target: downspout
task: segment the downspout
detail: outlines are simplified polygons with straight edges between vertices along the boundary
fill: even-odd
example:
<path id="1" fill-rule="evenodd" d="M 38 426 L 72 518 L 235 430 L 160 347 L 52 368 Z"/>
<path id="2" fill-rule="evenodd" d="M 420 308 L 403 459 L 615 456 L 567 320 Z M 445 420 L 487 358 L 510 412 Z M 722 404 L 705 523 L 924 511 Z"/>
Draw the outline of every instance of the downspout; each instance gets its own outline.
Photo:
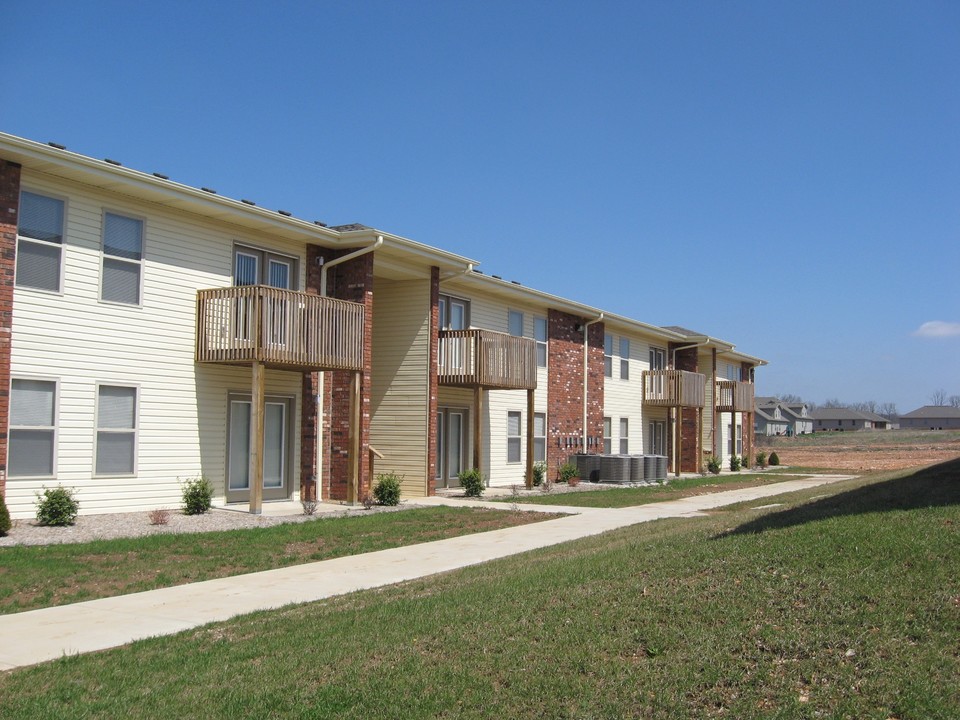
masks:
<path id="1" fill-rule="evenodd" d="M 314 464 L 315 472 L 316 496 L 317 503 L 322 500 L 322 480 L 323 458 L 320 452 L 322 421 L 322 401 L 325 378 L 325 371 L 318 371 L 318 391 L 314 399 L 315 403 L 316 435 Z M 378 235 L 376 241 L 370 245 L 348 254 L 327 262 L 320 258 L 322 264 L 321 273 L 320 296 L 327 297 L 327 271 L 331 267 L 371 252 L 382 246 L 384 239 L 382 235 Z"/>
<path id="2" fill-rule="evenodd" d="M 598 317 L 593 320 L 589 321 L 583 325 L 583 412 L 582 435 L 582 452 L 587 455 L 587 438 L 588 394 L 588 330 L 590 325 L 600 322 L 604 319 L 604 314 L 602 311 Z"/>

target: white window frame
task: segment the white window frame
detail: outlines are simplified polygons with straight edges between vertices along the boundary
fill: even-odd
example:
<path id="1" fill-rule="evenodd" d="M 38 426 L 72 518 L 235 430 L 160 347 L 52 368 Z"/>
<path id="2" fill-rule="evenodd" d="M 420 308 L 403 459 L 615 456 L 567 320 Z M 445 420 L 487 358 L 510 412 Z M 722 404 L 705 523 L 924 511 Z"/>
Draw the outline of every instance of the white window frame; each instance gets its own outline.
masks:
<path id="1" fill-rule="evenodd" d="M 139 441 L 141 398 L 140 385 L 127 382 L 117 382 L 99 381 L 95 383 L 94 406 L 94 449 L 92 461 L 92 477 L 96 478 L 105 477 L 136 477 L 138 473 Z M 134 428 L 100 428 L 100 391 L 101 387 L 108 387 L 130 389 L 134 389 Z M 99 472 L 97 465 L 98 446 L 101 433 L 120 434 L 133 434 L 133 465 L 132 472 L 105 473 Z"/>
<path id="2" fill-rule="evenodd" d="M 619 339 L 620 367 L 620 378 L 623 380 L 629 380 L 630 376 L 630 339 L 622 336 Z"/>
<path id="3" fill-rule="evenodd" d="M 525 321 L 524 313 L 521 311 L 508 309 L 508 321 L 507 326 L 509 334 L 515 337 L 524 337 Z M 519 332 L 515 331 L 518 329 L 513 326 L 517 323 L 519 323 Z"/>
<path id="4" fill-rule="evenodd" d="M 53 407 L 53 426 L 21 426 L 8 423 L 7 444 L 7 479 L 53 479 L 57 478 L 58 458 L 59 416 L 60 404 L 60 379 L 41 376 L 16 375 L 11 377 L 8 397 L 12 400 L 13 380 L 37 382 L 48 382 L 54 384 Z M 10 472 L 9 457 L 12 444 L 11 430 L 39 430 L 43 431 L 52 430 L 51 475 L 15 475 Z M 12 421 L 12 403 L 9 409 L 9 416 Z"/>
<path id="5" fill-rule="evenodd" d="M 302 260 L 300 256 L 284 253 L 242 242 L 236 241 L 233 246 L 231 274 L 232 282 L 236 287 L 237 269 L 237 256 L 240 254 L 257 258 L 257 285 L 269 285 L 269 271 L 271 262 L 280 262 L 290 265 L 290 290 L 300 290 L 300 268 Z"/>
<path id="6" fill-rule="evenodd" d="M 18 200 L 18 210 L 22 205 L 22 197 L 24 192 L 61 202 L 63 207 L 61 230 L 61 243 L 56 243 L 31 237 L 20 234 L 20 225 L 18 217 L 17 235 L 18 261 L 20 256 L 19 247 L 21 242 L 30 243 L 47 247 L 57 247 L 60 253 L 58 279 L 58 286 L 55 290 L 20 284 L 16 282 L 17 268 L 16 262 L 14 268 L 14 284 L 19 289 L 56 295 L 63 295 L 65 272 L 65 261 L 66 229 L 69 207 L 67 198 L 59 195 L 39 191 L 29 187 L 22 187 Z"/>
<path id="7" fill-rule="evenodd" d="M 103 208 L 101 215 L 100 242 L 100 267 L 99 300 L 102 303 L 124 307 L 143 307 L 144 277 L 146 250 L 147 222 L 145 217 L 118 210 Z M 108 214 L 129 220 L 134 220 L 140 222 L 140 260 L 132 260 L 107 253 L 105 247 L 106 221 Z M 138 266 L 138 274 L 137 303 L 132 303 L 104 298 L 104 267 L 106 259 Z"/>
<path id="8" fill-rule="evenodd" d="M 625 417 L 621 417 L 619 421 L 619 453 L 623 455 L 629 454 L 629 418 Z"/>
<path id="9" fill-rule="evenodd" d="M 534 462 L 546 462 L 547 456 L 547 417 L 546 413 L 534 413 Z M 537 421 L 542 418 L 542 434 L 538 434 Z"/>
<path id="10" fill-rule="evenodd" d="M 666 350 L 662 348 L 654 346 L 649 346 L 649 370 L 658 370 L 667 369 L 666 358 Z"/>
<path id="11" fill-rule="evenodd" d="M 506 440 L 506 464 L 518 464 L 522 462 L 523 458 L 523 445 L 522 441 L 523 421 L 522 411 L 507 411 Z M 510 435 L 511 416 L 516 416 L 517 420 L 517 435 Z M 511 460 L 511 447 L 515 445 L 517 460 Z"/>
<path id="12" fill-rule="evenodd" d="M 612 417 L 603 417 L 603 454 L 608 455 L 612 454 Z"/>
<path id="13" fill-rule="evenodd" d="M 606 333 L 604 336 L 604 376 L 611 379 L 613 376 L 613 363 L 614 341 L 614 335 Z"/>
<path id="14" fill-rule="evenodd" d="M 546 368 L 548 361 L 548 348 L 547 344 L 548 336 L 548 318 L 540 316 L 534 316 L 534 336 L 536 347 L 536 357 L 537 367 Z M 542 333 L 539 331 L 542 327 Z"/>

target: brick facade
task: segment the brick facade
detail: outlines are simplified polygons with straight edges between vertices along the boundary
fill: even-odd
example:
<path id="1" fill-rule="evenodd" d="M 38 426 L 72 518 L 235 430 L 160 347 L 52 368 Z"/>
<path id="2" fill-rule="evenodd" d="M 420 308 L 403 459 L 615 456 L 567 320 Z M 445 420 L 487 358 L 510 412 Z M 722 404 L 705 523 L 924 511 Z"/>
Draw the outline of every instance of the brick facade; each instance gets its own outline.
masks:
<path id="1" fill-rule="evenodd" d="M 346 500 L 348 491 L 348 463 L 350 443 L 350 389 L 353 373 L 346 371 L 326 371 L 324 375 L 324 387 L 320 390 L 318 373 L 304 374 L 301 398 L 301 497 L 316 497 L 312 479 L 317 440 L 316 394 L 322 393 L 324 412 L 320 422 L 324 443 L 320 450 L 322 454 L 322 495 L 325 499 Z M 361 373 L 359 402 L 361 407 L 358 499 L 362 499 L 371 489 L 369 449 L 373 306 L 373 253 L 369 253 L 332 268 L 327 273 L 327 296 L 363 303 L 365 307 L 363 347 L 363 369 Z M 356 250 L 336 250 L 315 245 L 307 245 L 306 292 L 316 294 L 320 290 L 322 266 L 318 264 L 319 257 L 328 262 Z"/>
<path id="2" fill-rule="evenodd" d="M 566 462 L 571 454 L 582 452 L 583 418 L 583 331 L 576 329 L 590 320 L 552 309 L 548 313 L 548 380 L 547 477 L 555 478 L 560 465 Z M 604 380 L 604 323 L 598 322 L 589 326 L 587 371 L 588 385 L 587 427 L 588 445 L 586 452 L 593 454 L 602 452 Z"/>
<path id="3" fill-rule="evenodd" d="M 678 412 L 680 427 L 681 448 L 680 467 L 681 472 L 687 472 L 696 473 L 701 471 L 701 465 L 699 435 L 699 417 L 697 408 L 680 408 Z M 700 372 L 698 363 L 699 353 L 697 347 L 688 347 L 674 351 L 675 344 L 671 344 L 669 351 L 674 357 L 675 369 L 696 373 Z M 673 454 L 675 450 L 671 448 L 669 453 L 671 457 L 670 462 L 671 470 L 675 469 Z"/>
<path id="4" fill-rule="evenodd" d="M 0 160 L 0 493 L 5 493 L 7 470 L 7 449 L 11 353 L 12 311 L 15 275 L 21 166 L 15 163 Z"/>

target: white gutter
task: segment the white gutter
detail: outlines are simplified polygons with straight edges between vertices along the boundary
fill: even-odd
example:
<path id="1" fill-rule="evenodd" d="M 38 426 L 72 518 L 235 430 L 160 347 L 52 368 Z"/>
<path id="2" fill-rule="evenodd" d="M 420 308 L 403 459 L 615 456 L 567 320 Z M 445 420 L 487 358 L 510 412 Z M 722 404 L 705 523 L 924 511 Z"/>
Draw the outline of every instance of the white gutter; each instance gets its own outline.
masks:
<path id="1" fill-rule="evenodd" d="M 315 455 L 314 460 L 316 491 L 316 499 L 319 503 L 322 499 L 322 480 L 323 458 L 320 452 L 322 423 L 322 401 L 325 378 L 325 371 L 318 371 L 318 392 L 315 396 L 315 416 L 317 425 L 316 430 L 317 440 L 315 444 Z M 370 245 L 325 263 L 321 266 L 321 278 L 320 295 L 325 297 L 327 293 L 327 272 L 329 268 L 371 252 L 382 246 L 384 239 L 382 235 L 378 235 L 377 240 Z"/>
<path id="2" fill-rule="evenodd" d="M 598 317 L 593 320 L 589 321 L 583 325 L 583 412 L 582 435 L 582 450 L 585 455 L 587 452 L 587 426 L 588 404 L 588 332 L 589 326 L 603 320 L 605 314 L 601 312 Z"/>

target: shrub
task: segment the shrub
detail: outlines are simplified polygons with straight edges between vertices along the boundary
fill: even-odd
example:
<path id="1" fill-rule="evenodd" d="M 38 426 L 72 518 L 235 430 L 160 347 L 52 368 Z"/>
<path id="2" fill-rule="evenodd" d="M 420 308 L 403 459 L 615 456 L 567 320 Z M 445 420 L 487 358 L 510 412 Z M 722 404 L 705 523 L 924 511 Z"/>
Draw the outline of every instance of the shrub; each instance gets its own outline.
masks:
<path id="1" fill-rule="evenodd" d="M 374 497 L 380 505 L 389 506 L 395 506 L 399 504 L 401 492 L 401 477 L 393 473 L 377 474 L 377 481 L 374 487 L 373 492 Z"/>
<path id="2" fill-rule="evenodd" d="M 568 462 L 561 465 L 558 471 L 558 482 L 569 482 L 572 478 L 579 477 L 579 471 L 576 465 Z"/>
<path id="3" fill-rule="evenodd" d="M 546 463 L 542 462 L 536 462 L 533 467 L 533 482 L 534 486 L 539 486 L 543 483 L 546 473 L 547 468 Z"/>
<path id="4" fill-rule="evenodd" d="M 0 493 L 0 537 L 5 536 L 8 531 L 12 528 L 12 523 L 7 506 L 6 507 L 4 496 Z"/>
<path id="5" fill-rule="evenodd" d="M 463 489 L 467 497 L 480 497 L 485 489 L 485 481 L 479 469 L 475 469 L 465 470 L 458 474 L 458 478 Z"/>
<path id="6" fill-rule="evenodd" d="M 761 468 L 765 468 L 767 465 L 767 456 L 766 452 L 761 451 L 756 454 L 756 465 Z"/>
<path id="7" fill-rule="evenodd" d="M 706 465 L 709 472 L 715 475 L 719 474 L 722 468 L 722 464 L 720 458 L 712 455 L 708 457 Z"/>
<path id="8" fill-rule="evenodd" d="M 316 500 L 306 499 L 302 499 L 301 503 L 303 514 L 307 516 L 312 516 L 315 514 L 318 504 Z"/>
<path id="9" fill-rule="evenodd" d="M 209 510 L 212 504 L 213 488 L 208 479 L 201 475 L 200 477 L 189 479 L 182 483 L 182 494 L 184 506 L 183 510 L 185 515 L 196 515 L 203 514 Z"/>
<path id="10" fill-rule="evenodd" d="M 741 458 L 737 455 L 732 455 L 730 461 L 730 471 L 738 472 L 741 468 Z"/>
<path id="11" fill-rule="evenodd" d="M 170 510 L 163 508 L 153 510 L 148 513 L 148 517 L 151 525 L 167 525 L 169 521 Z"/>
<path id="12" fill-rule="evenodd" d="M 769 457 L 768 464 L 772 466 L 777 466 L 780 464 L 780 460 L 776 452 L 772 452 Z"/>
<path id="13" fill-rule="evenodd" d="M 370 510 L 376 503 L 375 498 L 370 493 L 366 493 L 363 497 L 361 501 L 362 504 L 366 510 Z"/>
<path id="14" fill-rule="evenodd" d="M 42 494 L 38 492 L 36 501 L 37 509 L 36 516 L 40 524 L 52 526 L 68 526 L 74 524 L 79 510 L 79 503 L 75 497 L 74 490 L 59 486 L 52 489 L 44 487 Z"/>

